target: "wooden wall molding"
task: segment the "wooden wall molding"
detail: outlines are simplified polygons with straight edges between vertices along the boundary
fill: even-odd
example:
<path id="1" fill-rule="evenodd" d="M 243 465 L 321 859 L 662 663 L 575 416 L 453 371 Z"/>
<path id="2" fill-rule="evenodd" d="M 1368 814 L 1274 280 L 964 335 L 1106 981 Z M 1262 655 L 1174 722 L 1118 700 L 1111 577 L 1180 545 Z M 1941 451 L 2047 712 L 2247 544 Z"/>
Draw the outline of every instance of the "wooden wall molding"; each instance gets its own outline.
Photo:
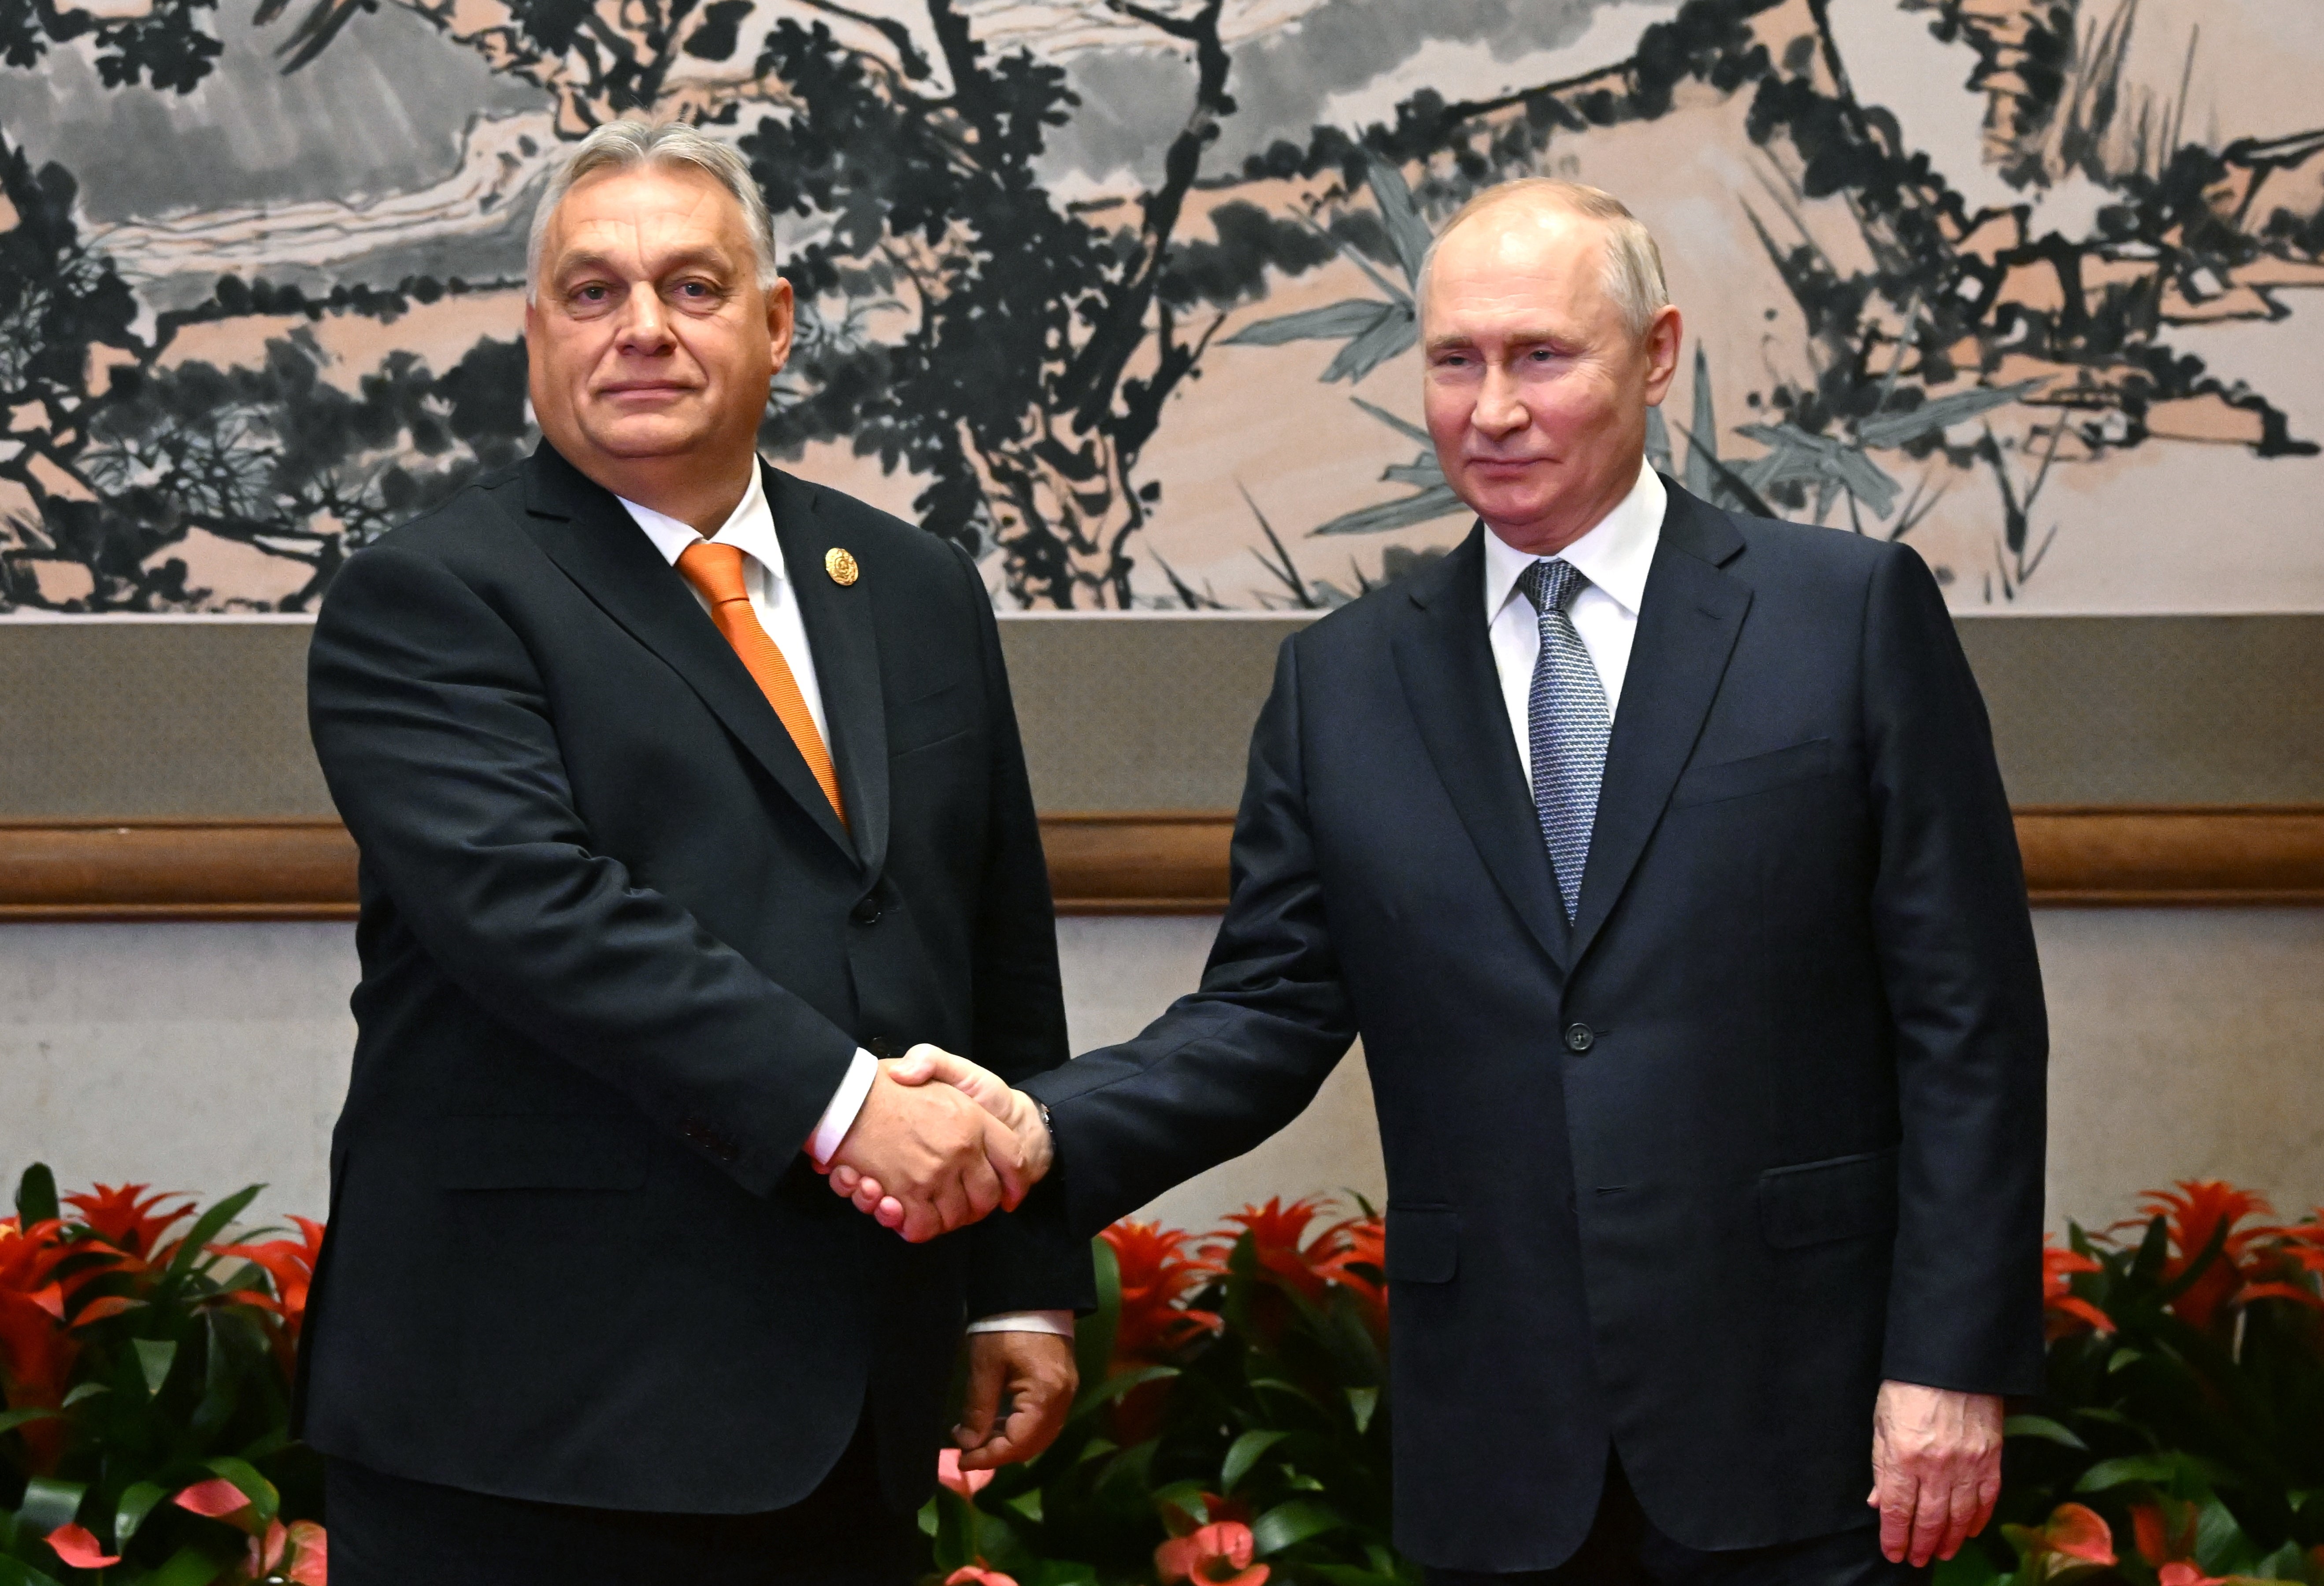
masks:
<path id="1" fill-rule="evenodd" d="M 336 820 L 0 823 L 0 921 L 345 920 L 355 915 L 355 850 Z M 2324 806 L 2057 807 L 2022 807 L 2015 817 L 2033 901 L 2043 907 L 2135 906 L 2324 905 Z M 1216 913 L 1225 903 L 1231 816 L 1219 812 L 1146 812 L 1044 816 L 1044 837 L 1060 913 L 1087 916 Z"/>

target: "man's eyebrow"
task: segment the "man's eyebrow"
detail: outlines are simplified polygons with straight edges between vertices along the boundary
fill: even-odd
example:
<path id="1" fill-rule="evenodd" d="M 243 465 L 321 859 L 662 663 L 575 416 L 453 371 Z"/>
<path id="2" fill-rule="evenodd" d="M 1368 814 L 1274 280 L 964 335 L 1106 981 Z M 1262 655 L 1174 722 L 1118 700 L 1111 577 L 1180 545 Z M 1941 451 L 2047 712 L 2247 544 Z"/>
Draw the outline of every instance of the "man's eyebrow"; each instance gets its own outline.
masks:
<path id="1" fill-rule="evenodd" d="M 1562 344 L 1566 338 L 1556 331 L 1544 327 L 1517 330 L 1495 338 L 1519 346 Z M 1473 348 L 1478 345 L 1475 337 L 1456 333 L 1441 335 L 1428 338 L 1425 345 L 1427 353 Z"/>
<path id="2" fill-rule="evenodd" d="M 682 250 L 656 262 L 658 277 L 686 269 L 706 269 L 722 275 L 732 273 L 733 265 L 723 251 L 710 245 Z M 557 263 L 552 279 L 564 280 L 581 272 L 596 272 L 619 276 L 624 272 L 609 254 L 595 251 L 580 251 L 567 255 Z"/>

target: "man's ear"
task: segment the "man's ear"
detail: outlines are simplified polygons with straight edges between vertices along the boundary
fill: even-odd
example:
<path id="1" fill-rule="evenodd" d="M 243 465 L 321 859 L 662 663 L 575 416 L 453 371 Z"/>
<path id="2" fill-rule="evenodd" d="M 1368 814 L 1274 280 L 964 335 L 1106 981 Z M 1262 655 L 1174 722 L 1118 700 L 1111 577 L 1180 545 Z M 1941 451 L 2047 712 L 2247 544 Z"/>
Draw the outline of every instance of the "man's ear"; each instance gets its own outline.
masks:
<path id="1" fill-rule="evenodd" d="M 783 368 L 793 347 L 796 327 L 796 308 L 793 290 L 788 281 L 779 278 L 766 292 L 768 321 L 772 368 L 778 373 Z"/>
<path id="2" fill-rule="evenodd" d="M 1676 373 L 1683 345 L 1683 323 L 1680 310 L 1674 305 L 1665 305 L 1656 312 L 1646 328 L 1643 339 L 1648 366 L 1645 394 L 1647 406 L 1660 405 L 1667 394 Z"/>

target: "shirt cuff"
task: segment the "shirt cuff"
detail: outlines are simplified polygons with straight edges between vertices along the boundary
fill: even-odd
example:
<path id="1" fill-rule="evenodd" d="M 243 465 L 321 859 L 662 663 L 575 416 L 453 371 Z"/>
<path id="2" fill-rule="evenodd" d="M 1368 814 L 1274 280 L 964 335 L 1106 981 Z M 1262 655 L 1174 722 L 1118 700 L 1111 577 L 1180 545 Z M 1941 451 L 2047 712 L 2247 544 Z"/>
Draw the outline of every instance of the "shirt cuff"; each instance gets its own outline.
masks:
<path id="1" fill-rule="evenodd" d="M 1074 1337 L 1073 1312 L 1067 1310 L 1043 1310 L 997 1314 L 971 1322 L 966 1330 L 970 1333 L 1010 1332 L 1048 1333 L 1070 1339 Z"/>
<path id="2" fill-rule="evenodd" d="M 862 1107 L 878 1073 L 878 1060 L 868 1051 L 858 1047 L 848 1069 L 807 1142 L 807 1151 L 817 1168 L 825 1166 L 835 1154 Z"/>

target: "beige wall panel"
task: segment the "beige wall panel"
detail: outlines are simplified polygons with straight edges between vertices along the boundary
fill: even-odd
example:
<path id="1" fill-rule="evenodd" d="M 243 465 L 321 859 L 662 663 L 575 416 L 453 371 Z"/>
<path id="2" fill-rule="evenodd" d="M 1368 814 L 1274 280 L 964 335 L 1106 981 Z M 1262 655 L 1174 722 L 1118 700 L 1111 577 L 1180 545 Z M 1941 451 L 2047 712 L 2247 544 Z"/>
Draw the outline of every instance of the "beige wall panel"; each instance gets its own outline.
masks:
<path id="1" fill-rule="evenodd" d="M 341 925 L 19 926 L 0 931 L 0 1171 L 11 1183 L 28 1160 L 49 1160 L 67 1186 L 128 1179 L 217 1195 L 263 1179 L 263 1212 L 319 1213 L 326 1201 L 328 1130 L 343 1093 L 353 1030 L 345 1002 L 355 975 L 352 929 Z M 2037 917 L 2053 1027 L 2050 1174 L 2052 1219 L 2101 1223 L 2127 1213 L 2136 1191 L 2188 1176 L 2224 1176 L 2264 1191 L 2288 1213 L 2324 1199 L 2324 909 L 2045 911 Z M 1348 1188 L 1378 1197 L 1385 1187 L 1360 1054 L 1351 1054 L 1303 1118 L 1275 1140 L 1164 1195 L 1142 1214 L 1203 1229 L 1247 1202 Z M 1082 918 L 1065 921 L 1060 938 L 1075 1048 L 1125 1038 L 1197 980 L 1214 923 L 1209 919 Z"/>

